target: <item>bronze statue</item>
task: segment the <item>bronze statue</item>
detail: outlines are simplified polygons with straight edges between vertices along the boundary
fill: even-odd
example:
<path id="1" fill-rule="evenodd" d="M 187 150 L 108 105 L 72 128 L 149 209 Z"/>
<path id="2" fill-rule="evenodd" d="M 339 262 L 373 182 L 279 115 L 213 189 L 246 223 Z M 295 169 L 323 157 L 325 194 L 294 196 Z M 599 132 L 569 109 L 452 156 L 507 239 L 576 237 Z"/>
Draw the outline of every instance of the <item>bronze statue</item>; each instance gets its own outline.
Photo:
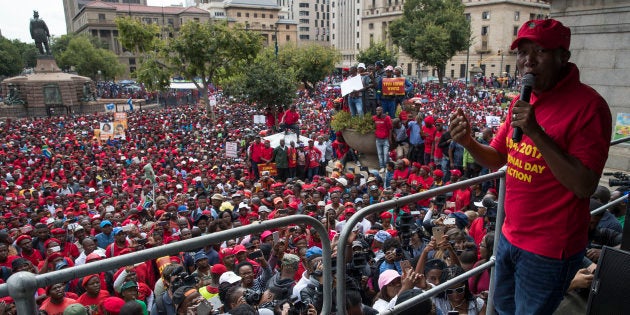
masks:
<path id="1" fill-rule="evenodd" d="M 46 24 L 43 20 L 39 19 L 38 11 L 33 11 L 33 17 L 30 21 L 30 32 L 32 39 L 34 39 L 36 46 L 41 54 L 51 55 L 51 52 L 49 46 L 49 39 L 50 35 L 49 30 Z"/>

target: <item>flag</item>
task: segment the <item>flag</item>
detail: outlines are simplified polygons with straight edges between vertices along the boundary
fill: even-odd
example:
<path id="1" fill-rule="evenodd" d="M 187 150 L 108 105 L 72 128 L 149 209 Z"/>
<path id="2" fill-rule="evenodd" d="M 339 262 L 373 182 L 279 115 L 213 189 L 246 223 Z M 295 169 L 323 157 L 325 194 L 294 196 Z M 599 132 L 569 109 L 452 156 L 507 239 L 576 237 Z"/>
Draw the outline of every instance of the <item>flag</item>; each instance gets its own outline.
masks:
<path id="1" fill-rule="evenodd" d="M 43 145 L 42 148 L 42 155 L 47 158 L 50 159 L 52 156 L 52 152 L 49 147 L 48 145 Z"/>
<path id="2" fill-rule="evenodd" d="M 129 104 L 129 111 L 133 112 L 134 108 L 133 110 L 132 98 L 130 97 L 127 101 L 128 106 Z"/>

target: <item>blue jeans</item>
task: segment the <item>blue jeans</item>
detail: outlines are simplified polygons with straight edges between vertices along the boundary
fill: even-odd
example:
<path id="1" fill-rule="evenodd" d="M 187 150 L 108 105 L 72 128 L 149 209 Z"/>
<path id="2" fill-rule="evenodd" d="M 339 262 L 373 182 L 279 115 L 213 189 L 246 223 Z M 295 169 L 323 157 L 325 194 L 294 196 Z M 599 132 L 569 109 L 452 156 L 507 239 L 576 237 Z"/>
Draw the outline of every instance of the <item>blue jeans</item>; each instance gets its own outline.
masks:
<path id="1" fill-rule="evenodd" d="M 392 119 L 395 118 L 396 110 L 396 103 L 395 99 L 381 99 L 381 106 L 383 110 L 383 113 L 387 113 Z"/>
<path id="2" fill-rule="evenodd" d="M 385 139 L 376 138 L 377 156 L 378 154 L 379 163 L 379 167 L 381 168 L 385 168 L 388 160 L 389 154 L 389 141 L 386 137 Z"/>
<path id="3" fill-rule="evenodd" d="M 552 314 L 559 305 L 571 281 L 580 267 L 584 251 L 565 259 L 555 259 L 537 255 L 514 246 L 501 234 L 497 252 L 494 274 L 496 282 L 496 288 L 493 295 L 495 307 L 498 314 Z"/>
<path id="4" fill-rule="evenodd" d="M 348 97 L 348 105 L 352 116 L 363 116 L 363 110 L 362 97 L 352 98 L 354 97 Z"/>

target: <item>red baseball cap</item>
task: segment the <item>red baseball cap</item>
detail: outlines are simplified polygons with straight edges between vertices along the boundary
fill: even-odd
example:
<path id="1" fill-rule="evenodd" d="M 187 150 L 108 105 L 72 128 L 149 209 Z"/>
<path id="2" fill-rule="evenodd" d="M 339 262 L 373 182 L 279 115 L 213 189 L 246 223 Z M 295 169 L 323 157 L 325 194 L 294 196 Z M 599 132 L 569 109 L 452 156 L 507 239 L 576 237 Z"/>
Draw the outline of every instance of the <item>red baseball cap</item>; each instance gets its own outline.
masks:
<path id="1" fill-rule="evenodd" d="M 570 29 L 557 20 L 551 19 L 546 19 L 544 20 L 531 20 L 524 23 L 519 30 L 517 37 L 512 43 L 509 49 L 513 50 L 517 48 L 519 43 L 523 39 L 527 39 L 536 43 L 546 49 L 564 48 L 564 49 L 569 50 L 571 34 Z"/>

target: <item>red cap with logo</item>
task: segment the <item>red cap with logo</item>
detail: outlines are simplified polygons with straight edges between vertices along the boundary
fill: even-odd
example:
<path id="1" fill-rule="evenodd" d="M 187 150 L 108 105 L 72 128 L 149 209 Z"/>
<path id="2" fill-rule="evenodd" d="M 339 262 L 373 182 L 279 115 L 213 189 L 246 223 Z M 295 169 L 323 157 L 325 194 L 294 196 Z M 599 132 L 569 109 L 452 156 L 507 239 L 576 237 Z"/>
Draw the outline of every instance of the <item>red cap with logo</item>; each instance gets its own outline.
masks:
<path id="1" fill-rule="evenodd" d="M 546 19 L 544 20 L 531 20 L 524 23 L 519 30 L 517 37 L 513 42 L 509 48 L 513 50 L 517 48 L 519 43 L 523 39 L 527 39 L 536 43 L 546 49 L 564 48 L 564 49 L 569 50 L 571 36 L 571 32 L 569 28 L 564 26 L 561 22 L 553 19 Z"/>

